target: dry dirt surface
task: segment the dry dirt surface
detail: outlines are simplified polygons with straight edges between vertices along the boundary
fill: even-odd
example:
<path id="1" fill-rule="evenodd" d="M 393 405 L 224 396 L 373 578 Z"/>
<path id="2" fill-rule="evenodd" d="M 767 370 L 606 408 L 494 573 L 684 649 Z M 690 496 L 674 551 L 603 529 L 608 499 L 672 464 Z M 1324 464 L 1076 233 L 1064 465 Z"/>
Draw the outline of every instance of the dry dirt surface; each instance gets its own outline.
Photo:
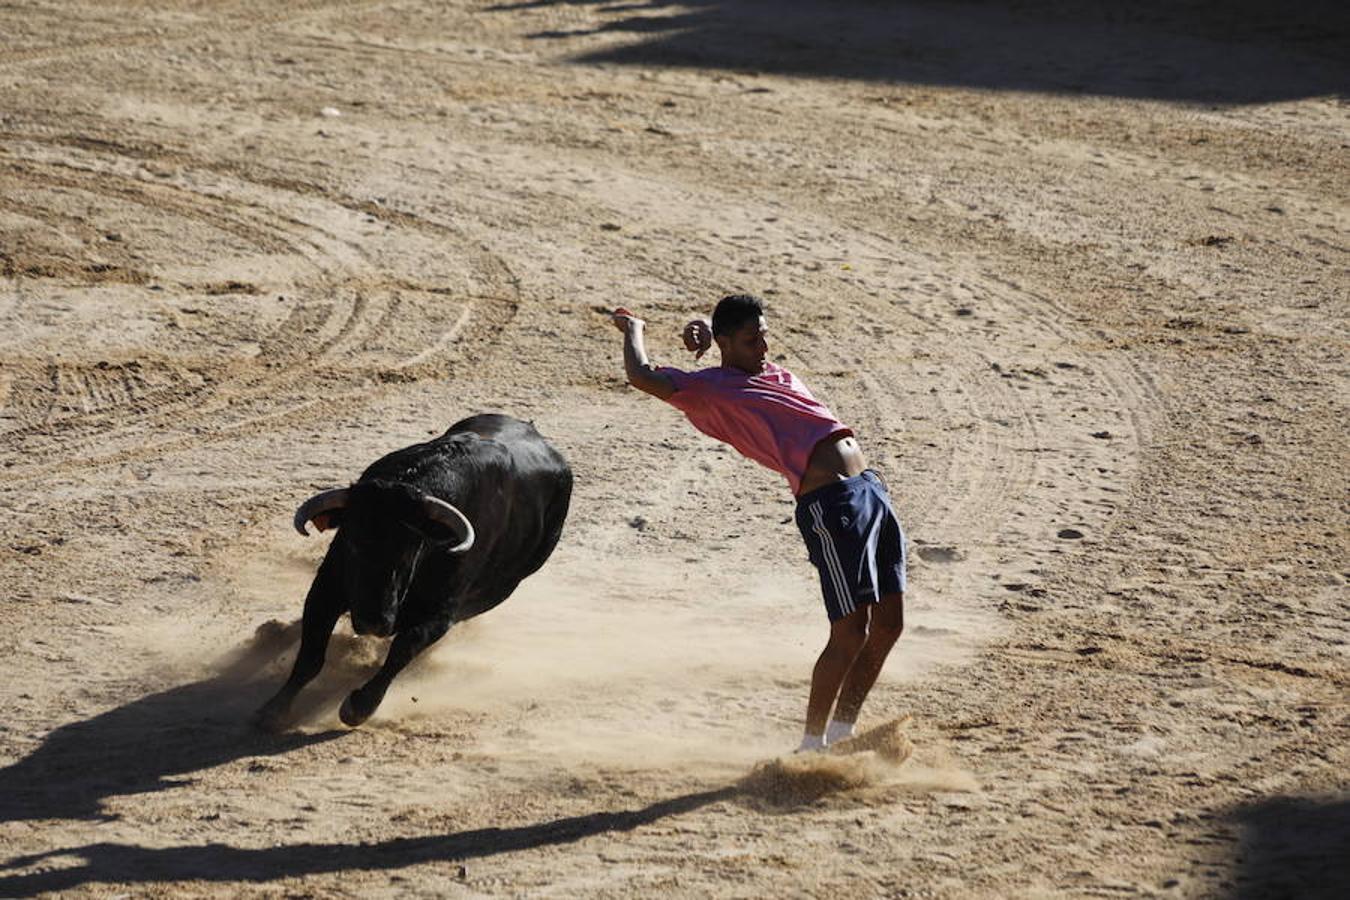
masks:
<path id="1" fill-rule="evenodd" d="M 1347 340 L 1350 336 L 1350 30 L 1343 4 L 1103 2 L 332 2 L 49 0 L 0 4 L 0 895 L 582 897 L 1341 897 L 1350 879 Z M 491 409 L 533 420 L 574 465 L 573 511 L 555 557 L 499 609 L 457 628 L 395 685 L 375 720 L 353 731 L 339 725 L 335 706 L 381 659 L 380 643 L 342 633 L 294 731 L 257 734 L 248 719 L 288 669 L 304 591 L 328 540 L 292 532 L 291 511 L 314 491 L 347 484 L 379 455 Z M 677 329 L 723 294 L 747 290 L 767 299 L 772 352 L 852 425 L 890 485 L 911 540 L 908 628 L 863 716 L 884 739 L 855 754 L 791 759 L 826 622 L 783 480 L 696 433 L 675 410 L 626 386 L 608 310 L 622 302 L 646 318 L 652 357 L 692 368 Z"/>

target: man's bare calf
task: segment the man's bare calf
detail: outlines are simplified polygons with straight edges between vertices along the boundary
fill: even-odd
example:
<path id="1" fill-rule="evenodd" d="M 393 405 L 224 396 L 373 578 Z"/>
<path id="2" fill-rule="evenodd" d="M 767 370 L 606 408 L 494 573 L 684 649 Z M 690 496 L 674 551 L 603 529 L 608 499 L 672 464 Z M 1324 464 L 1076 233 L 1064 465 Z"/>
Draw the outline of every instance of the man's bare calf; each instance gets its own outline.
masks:
<path id="1" fill-rule="evenodd" d="M 863 605 L 848 615 L 832 623 L 830 637 L 814 668 L 806 720 L 804 749 L 815 749 L 826 742 L 850 735 L 865 700 L 876 681 L 887 657 L 903 632 L 903 593 L 884 595 L 878 603 Z"/>

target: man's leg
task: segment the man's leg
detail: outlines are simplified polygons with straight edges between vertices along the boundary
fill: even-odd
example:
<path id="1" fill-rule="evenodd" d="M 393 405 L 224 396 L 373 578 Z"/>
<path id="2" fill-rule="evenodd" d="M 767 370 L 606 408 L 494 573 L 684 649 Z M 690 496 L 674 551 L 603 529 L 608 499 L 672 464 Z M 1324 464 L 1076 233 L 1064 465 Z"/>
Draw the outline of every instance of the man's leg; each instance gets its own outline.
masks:
<path id="1" fill-rule="evenodd" d="M 843 680 L 834 719 L 844 723 L 855 723 L 861 707 L 877 678 L 888 655 L 903 632 L 903 593 L 894 593 L 881 597 L 871 618 L 871 627 L 864 632 L 867 639 L 855 656 Z M 863 606 L 858 612 L 868 609 Z"/>
<path id="2" fill-rule="evenodd" d="M 824 734 L 827 719 L 847 673 L 856 665 L 855 660 L 868 641 L 868 629 L 870 605 L 863 605 L 850 614 L 831 623 L 830 637 L 814 668 L 807 712 L 806 729 L 807 736 L 820 736 Z"/>

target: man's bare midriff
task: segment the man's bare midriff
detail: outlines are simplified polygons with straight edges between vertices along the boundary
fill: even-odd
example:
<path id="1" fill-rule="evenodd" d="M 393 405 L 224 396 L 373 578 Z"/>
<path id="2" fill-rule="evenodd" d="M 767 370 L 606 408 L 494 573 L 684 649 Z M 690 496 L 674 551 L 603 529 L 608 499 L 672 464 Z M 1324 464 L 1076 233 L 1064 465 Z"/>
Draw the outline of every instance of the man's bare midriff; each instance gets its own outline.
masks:
<path id="1" fill-rule="evenodd" d="M 813 449 L 798 492 L 798 496 L 835 482 L 861 474 L 868 467 L 858 441 L 848 432 L 838 432 L 820 441 Z"/>

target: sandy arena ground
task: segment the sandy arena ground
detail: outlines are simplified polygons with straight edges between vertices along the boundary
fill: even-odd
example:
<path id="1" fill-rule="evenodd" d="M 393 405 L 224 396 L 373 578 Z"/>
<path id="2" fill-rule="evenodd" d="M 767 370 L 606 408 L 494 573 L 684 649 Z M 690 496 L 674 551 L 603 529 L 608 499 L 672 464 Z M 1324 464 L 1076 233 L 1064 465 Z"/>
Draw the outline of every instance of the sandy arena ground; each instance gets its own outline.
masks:
<path id="1" fill-rule="evenodd" d="M 1350 614 L 1346 423 L 1350 413 L 1350 72 L 1342 4 L 1014 2 L 217 2 L 42 2 L 0 4 L 0 844 L 0 895 L 582 897 L 1340 897 L 1350 882 Z M 291 623 L 328 539 L 294 534 L 291 511 L 315 490 L 347 484 L 375 457 L 487 409 L 533 419 L 572 462 L 578 482 L 564 541 L 548 565 L 501 608 L 454 631 L 396 684 L 376 720 L 347 731 L 334 708 L 381 657 L 379 642 L 340 636 L 292 734 L 258 735 L 248 717 L 289 668 Z M 745 776 L 795 744 L 824 619 L 783 480 L 694 432 L 676 411 L 627 387 L 608 310 L 621 302 L 645 316 L 654 360 L 689 366 L 677 328 L 733 290 L 766 297 L 774 353 L 851 424 L 891 486 L 912 543 L 908 630 L 863 715 L 869 727 L 908 715 L 913 757 L 896 767 L 869 752 Z"/>

